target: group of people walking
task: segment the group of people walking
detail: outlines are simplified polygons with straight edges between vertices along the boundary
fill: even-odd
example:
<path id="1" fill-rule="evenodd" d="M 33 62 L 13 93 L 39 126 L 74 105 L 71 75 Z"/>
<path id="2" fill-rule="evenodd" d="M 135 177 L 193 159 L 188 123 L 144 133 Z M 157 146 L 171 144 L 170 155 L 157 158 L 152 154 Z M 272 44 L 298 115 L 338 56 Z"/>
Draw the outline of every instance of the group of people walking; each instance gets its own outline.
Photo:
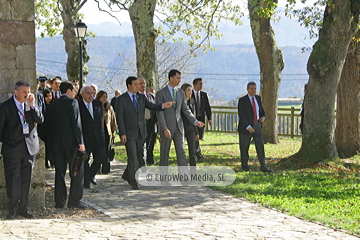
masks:
<path id="1" fill-rule="evenodd" d="M 109 147 L 117 129 L 121 142 L 126 145 L 127 165 L 122 177 L 135 190 L 140 188 L 135 176 L 136 171 L 143 166 L 154 164 L 153 151 L 156 135 L 160 134 L 160 166 L 168 166 L 171 141 L 175 146 L 178 166 L 188 166 L 184 146 L 184 136 L 187 140 L 190 166 L 196 166 L 196 162 L 202 158 L 199 140 L 204 139 L 203 130 L 206 115 L 211 126 L 211 111 L 208 96 L 202 89 L 202 78 L 195 78 L 192 85 L 185 83 L 179 88 L 181 80 L 181 72 L 174 69 L 168 73 L 168 84 L 157 92 L 156 95 L 146 90 L 146 79 L 131 76 L 126 79 L 127 91 L 121 95 L 118 90 L 110 105 L 106 91 L 97 91 L 96 86 L 85 86 L 80 89 L 78 82 L 61 81 L 60 76 L 51 80 L 51 90 L 41 84 L 45 79 L 40 80 L 40 86 L 35 95 L 30 92 L 30 85 L 22 80 L 16 83 L 13 97 L 0 104 L 0 138 L 4 160 L 7 194 L 9 201 L 9 219 L 14 219 L 17 214 L 29 219 L 34 217 L 29 211 L 28 201 L 32 169 L 39 147 L 38 134 L 45 143 L 47 166 L 55 166 L 55 208 L 64 208 L 67 198 L 65 176 L 68 165 L 71 180 L 67 208 L 86 208 L 80 203 L 84 188 L 90 188 L 90 184 L 97 184 L 95 176 L 99 170 L 106 175 L 110 170 Z M 265 119 L 260 97 L 256 95 L 256 85 L 252 82 L 247 85 L 248 95 L 239 99 L 238 111 L 240 120 L 238 129 L 240 142 L 241 162 L 244 171 L 250 171 L 248 164 L 248 151 L 251 138 L 254 138 L 257 152 L 261 165 L 260 170 L 264 172 L 272 171 L 265 165 L 265 158 L 261 126 Z M 90 165 L 90 154 L 93 160 Z"/>

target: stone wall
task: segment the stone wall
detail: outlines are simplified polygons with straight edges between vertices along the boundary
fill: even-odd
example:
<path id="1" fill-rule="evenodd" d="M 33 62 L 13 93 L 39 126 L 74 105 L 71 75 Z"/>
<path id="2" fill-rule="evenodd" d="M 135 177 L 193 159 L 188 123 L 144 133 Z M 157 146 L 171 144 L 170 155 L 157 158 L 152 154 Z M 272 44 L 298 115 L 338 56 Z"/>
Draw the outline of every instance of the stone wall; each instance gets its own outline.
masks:
<path id="1" fill-rule="evenodd" d="M 35 34 L 34 11 L 34 0 L 0 0 L 0 102 L 2 102 L 11 96 L 13 92 L 15 83 L 20 80 L 28 81 L 31 85 L 31 89 L 35 91 L 36 85 L 36 77 Z"/>
<path id="2" fill-rule="evenodd" d="M 0 103 L 13 95 L 15 83 L 20 80 L 30 83 L 32 92 L 36 91 L 36 66 L 35 43 L 34 4 L 34 0 L 0 0 Z M 31 191 L 30 206 L 32 208 L 44 207 L 45 200 L 44 195 L 45 188 L 44 165 L 44 151 L 42 146 L 42 151 L 38 157 L 33 170 L 32 187 Z M 8 205 L 6 194 L 3 161 L 0 159 L 0 208 Z"/>

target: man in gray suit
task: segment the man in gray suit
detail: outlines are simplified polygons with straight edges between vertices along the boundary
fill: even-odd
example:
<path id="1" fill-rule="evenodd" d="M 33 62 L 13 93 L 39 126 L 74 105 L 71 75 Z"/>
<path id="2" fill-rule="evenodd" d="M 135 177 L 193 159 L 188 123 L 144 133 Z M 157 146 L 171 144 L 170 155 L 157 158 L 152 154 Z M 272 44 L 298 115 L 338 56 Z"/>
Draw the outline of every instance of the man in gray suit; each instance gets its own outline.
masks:
<path id="1" fill-rule="evenodd" d="M 125 180 L 127 180 L 133 190 L 138 190 L 139 187 L 135 178 L 135 174 L 139 167 L 139 158 L 144 158 L 144 144 L 147 134 L 145 119 L 145 108 L 156 111 L 161 111 L 165 108 L 170 108 L 173 103 L 172 101 L 156 104 L 154 104 L 147 100 L 144 94 L 138 93 L 138 78 L 131 76 L 126 79 L 126 83 L 128 91 L 117 98 L 116 108 L 116 118 L 118 125 L 121 142 L 125 144 L 128 158 L 126 169 L 122 177 Z"/>
<path id="2" fill-rule="evenodd" d="M 165 111 L 157 112 L 157 117 L 159 124 L 159 133 L 161 137 L 160 154 L 160 166 L 168 166 L 169 152 L 171 144 L 171 140 L 173 140 L 175 146 L 178 164 L 178 166 L 187 166 L 186 157 L 184 147 L 184 128 L 181 114 L 183 113 L 189 120 L 191 122 L 195 125 L 199 127 L 203 127 L 206 125 L 204 123 L 197 120 L 193 115 L 186 104 L 183 90 L 182 90 L 177 87 L 181 80 L 181 73 L 177 70 L 174 69 L 169 72 L 168 76 L 169 80 L 169 84 L 157 92 L 156 97 L 156 103 L 159 103 L 172 100 L 176 102 L 171 108 L 165 109 Z"/>

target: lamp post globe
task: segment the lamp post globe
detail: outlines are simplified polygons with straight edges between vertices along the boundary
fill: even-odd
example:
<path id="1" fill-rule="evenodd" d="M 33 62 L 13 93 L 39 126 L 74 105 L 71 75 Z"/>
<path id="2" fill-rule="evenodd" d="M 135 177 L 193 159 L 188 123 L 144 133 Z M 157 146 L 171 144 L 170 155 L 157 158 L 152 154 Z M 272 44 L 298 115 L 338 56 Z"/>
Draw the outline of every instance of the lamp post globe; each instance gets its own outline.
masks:
<path id="1" fill-rule="evenodd" d="M 82 39 L 85 37 L 87 29 L 87 25 L 80 20 L 79 21 L 74 27 L 76 37 L 79 38 L 79 60 L 80 64 L 79 65 L 80 69 L 79 74 L 80 75 L 79 78 L 80 89 L 82 88 L 83 84 L 83 68 L 82 43 Z"/>

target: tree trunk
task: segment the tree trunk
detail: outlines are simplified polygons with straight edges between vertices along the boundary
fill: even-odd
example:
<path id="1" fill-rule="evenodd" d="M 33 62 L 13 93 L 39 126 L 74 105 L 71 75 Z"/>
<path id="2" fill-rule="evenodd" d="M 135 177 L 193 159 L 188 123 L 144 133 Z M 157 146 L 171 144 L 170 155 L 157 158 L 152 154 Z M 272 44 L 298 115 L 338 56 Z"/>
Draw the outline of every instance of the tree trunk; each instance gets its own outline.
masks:
<path id="1" fill-rule="evenodd" d="M 129 13 L 132 24 L 136 47 L 137 76 L 145 78 L 147 82 L 147 86 L 158 90 L 158 81 L 156 51 L 156 42 L 157 34 L 155 29 L 153 20 L 156 4 L 156 0 L 135 0 L 129 9 Z"/>
<path id="2" fill-rule="evenodd" d="M 270 24 L 270 18 L 258 17 L 257 8 L 261 6 L 262 2 L 258 3 L 258 0 L 248 0 L 248 6 L 253 39 L 260 65 L 260 94 L 262 97 L 263 105 L 266 115 L 266 120 L 263 126 L 264 138 L 264 142 L 271 143 L 279 143 L 277 132 L 277 112 L 279 88 L 281 80 L 281 74 L 284 67 L 283 55 L 281 50 L 277 45 L 274 32 Z"/>
<path id="3" fill-rule="evenodd" d="M 65 49 L 67 53 L 68 58 L 67 59 L 66 69 L 67 73 L 67 77 L 69 81 L 79 80 L 80 74 L 79 49 L 79 40 L 76 38 L 74 28 L 78 20 L 76 9 L 78 8 L 79 2 L 77 1 L 63 0 L 59 0 L 62 7 L 62 11 L 61 14 L 63 22 L 63 37 L 65 44 Z M 90 58 L 87 54 L 86 49 L 86 40 L 83 40 L 83 49 L 82 53 L 83 57 L 83 82 L 86 82 L 86 76 L 88 73 L 87 64 Z"/>
<path id="4" fill-rule="evenodd" d="M 337 92 L 336 128 L 335 131 L 336 146 L 340 157 L 345 158 L 356 155 L 360 148 L 360 121 L 359 123 L 360 115 L 360 88 L 359 84 L 360 78 L 360 42 L 352 40 L 349 47 L 346 57 Z M 360 31 L 358 31 L 355 38 L 360 39 Z"/>
<path id="5" fill-rule="evenodd" d="M 308 161 L 314 163 L 338 158 L 334 135 L 335 125 L 335 101 L 336 93 L 340 77 L 351 38 L 355 35 L 356 30 L 358 26 L 358 19 L 360 7 L 357 0 L 333 0 L 330 7 L 327 5 L 325 9 L 322 29 L 319 32 L 319 38 L 314 47 L 307 64 L 307 70 L 309 74 L 309 80 L 306 92 L 307 96 L 304 101 L 304 130 L 301 149 L 295 156 L 296 158 Z"/>

